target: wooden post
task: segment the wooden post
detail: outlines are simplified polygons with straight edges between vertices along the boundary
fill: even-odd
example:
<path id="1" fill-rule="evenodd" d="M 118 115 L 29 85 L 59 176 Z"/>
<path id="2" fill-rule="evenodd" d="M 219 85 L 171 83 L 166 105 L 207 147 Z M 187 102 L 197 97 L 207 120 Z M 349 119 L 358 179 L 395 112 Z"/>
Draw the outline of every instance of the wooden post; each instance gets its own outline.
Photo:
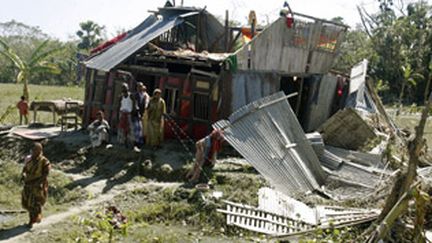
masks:
<path id="1" fill-rule="evenodd" d="M 196 52 L 199 52 L 199 46 L 198 48 L 199 42 L 199 41 L 201 33 L 200 34 L 201 30 L 201 12 L 197 15 L 196 32 L 195 49 Z"/>
<path id="2" fill-rule="evenodd" d="M 255 38 L 254 37 L 256 25 L 255 27 L 255 21 L 252 21 L 251 28 L 251 39 Z"/>
<path id="3" fill-rule="evenodd" d="M 229 32 L 230 34 L 229 27 L 229 13 L 227 9 L 225 12 L 225 52 L 229 52 Z"/>
<path id="4" fill-rule="evenodd" d="M 366 86 L 369 91 L 371 95 L 372 100 L 374 101 L 379 112 L 384 118 L 384 120 L 386 124 L 390 129 L 390 131 L 392 134 L 393 135 L 399 135 L 399 130 L 398 132 L 397 128 L 390 119 L 387 114 L 381 100 L 378 95 L 373 85 L 372 80 L 371 80 L 368 78 L 366 78 Z"/>
<path id="5" fill-rule="evenodd" d="M 304 83 L 304 79 L 302 76 L 301 78 L 297 78 L 300 79 L 300 85 L 298 93 L 297 101 L 295 109 L 295 113 L 298 117 L 299 116 L 299 112 L 301 103 L 303 88 Z"/>
<path id="6" fill-rule="evenodd" d="M 37 112 L 38 106 L 36 105 L 34 106 L 33 115 L 33 123 L 36 123 Z"/>

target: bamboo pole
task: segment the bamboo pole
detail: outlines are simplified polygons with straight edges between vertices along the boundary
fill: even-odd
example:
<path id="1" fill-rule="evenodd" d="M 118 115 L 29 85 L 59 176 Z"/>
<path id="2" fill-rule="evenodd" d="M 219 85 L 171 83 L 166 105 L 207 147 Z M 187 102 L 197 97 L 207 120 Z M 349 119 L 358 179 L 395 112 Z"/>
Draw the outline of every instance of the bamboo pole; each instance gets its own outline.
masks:
<path id="1" fill-rule="evenodd" d="M 413 185 L 402 197 L 400 197 L 398 201 L 377 227 L 374 233 L 368 238 L 367 243 L 375 243 L 382 239 L 386 237 L 389 231 L 398 217 L 403 214 L 407 211 L 409 201 L 415 196 L 418 192 L 417 186 L 421 183 L 418 182 Z"/>

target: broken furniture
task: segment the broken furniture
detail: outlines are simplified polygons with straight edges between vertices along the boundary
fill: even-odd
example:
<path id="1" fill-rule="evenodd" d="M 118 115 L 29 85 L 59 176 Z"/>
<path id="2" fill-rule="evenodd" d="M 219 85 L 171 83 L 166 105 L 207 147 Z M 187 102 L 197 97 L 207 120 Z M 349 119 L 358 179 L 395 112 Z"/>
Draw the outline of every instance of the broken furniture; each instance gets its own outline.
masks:
<path id="1" fill-rule="evenodd" d="M 80 109 L 80 103 L 75 101 L 66 101 L 65 104 L 65 108 L 61 117 L 61 131 L 67 130 L 67 129 L 69 125 L 73 125 L 74 129 L 77 130 L 78 128 L 78 117 Z"/>
<path id="2" fill-rule="evenodd" d="M 59 115 L 63 114 L 67 108 L 66 105 L 67 102 L 70 102 L 77 103 L 81 108 L 83 105 L 82 101 L 76 100 L 72 100 L 68 99 L 66 100 L 55 100 L 39 101 L 35 101 L 31 102 L 30 108 L 33 112 L 33 122 L 36 123 L 37 121 L 37 113 L 40 111 L 51 112 L 53 117 L 53 124 L 55 125 L 57 124 L 56 120 L 56 116 Z"/>

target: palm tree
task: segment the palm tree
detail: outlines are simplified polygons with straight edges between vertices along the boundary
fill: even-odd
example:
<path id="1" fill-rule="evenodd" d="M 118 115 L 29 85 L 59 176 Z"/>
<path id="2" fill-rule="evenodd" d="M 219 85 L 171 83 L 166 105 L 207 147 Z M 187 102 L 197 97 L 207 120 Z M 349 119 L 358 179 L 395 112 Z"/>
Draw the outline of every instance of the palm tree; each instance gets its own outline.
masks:
<path id="1" fill-rule="evenodd" d="M 16 80 L 17 84 L 23 82 L 23 96 L 28 100 L 29 98 L 28 83 L 30 79 L 34 74 L 38 73 L 59 74 L 60 72 L 59 68 L 54 63 L 49 61 L 48 58 L 52 57 L 55 53 L 62 49 L 60 48 L 56 48 L 48 50 L 45 50 L 50 40 L 47 40 L 40 44 L 33 52 L 28 60 L 26 60 L 22 57 L 17 54 L 8 44 L 0 39 L 0 54 L 4 56 L 13 63 L 18 70 Z"/>

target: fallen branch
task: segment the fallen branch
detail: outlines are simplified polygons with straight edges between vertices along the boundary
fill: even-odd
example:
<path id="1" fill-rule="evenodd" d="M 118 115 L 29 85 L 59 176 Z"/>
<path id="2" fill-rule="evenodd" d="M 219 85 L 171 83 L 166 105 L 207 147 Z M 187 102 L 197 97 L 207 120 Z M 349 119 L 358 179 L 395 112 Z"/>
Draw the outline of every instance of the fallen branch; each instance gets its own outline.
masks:
<path id="1" fill-rule="evenodd" d="M 392 227 L 394 223 L 399 216 L 404 214 L 407 210 L 409 201 L 417 194 L 420 192 L 417 187 L 421 182 L 417 182 L 402 196 L 382 221 L 376 228 L 376 229 L 369 237 L 367 241 L 369 243 L 373 243 L 377 242 L 381 239 L 384 239 L 387 235 L 389 231 Z"/>
<path id="2" fill-rule="evenodd" d="M 426 121 L 432 105 L 432 93 L 431 93 L 423 111 L 418 125 L 415 129 L 415 135 L 414 139 L 410 140 L 407 145 L 408 149 L 408 157 L 409 155 L 408 167 L 404 168 L 404 172 L 396 179 L 395 183 L 382 211 L 377 220 L 377 224 L 381 226 L 376 230 L 372 226 L 362 234 L 363 237 L 370 232 L 374 232 L 369 238 L 368 242 L 377 242 L 385 237 L 388 231 L 392 226 L 395 220 L 404 213 L 412 196 L 412 185 L 417 175 L 417 167 L 419 163 L 419 159 L 422 149 L 425 144 L 425 140 L 423 138 Z"/>

